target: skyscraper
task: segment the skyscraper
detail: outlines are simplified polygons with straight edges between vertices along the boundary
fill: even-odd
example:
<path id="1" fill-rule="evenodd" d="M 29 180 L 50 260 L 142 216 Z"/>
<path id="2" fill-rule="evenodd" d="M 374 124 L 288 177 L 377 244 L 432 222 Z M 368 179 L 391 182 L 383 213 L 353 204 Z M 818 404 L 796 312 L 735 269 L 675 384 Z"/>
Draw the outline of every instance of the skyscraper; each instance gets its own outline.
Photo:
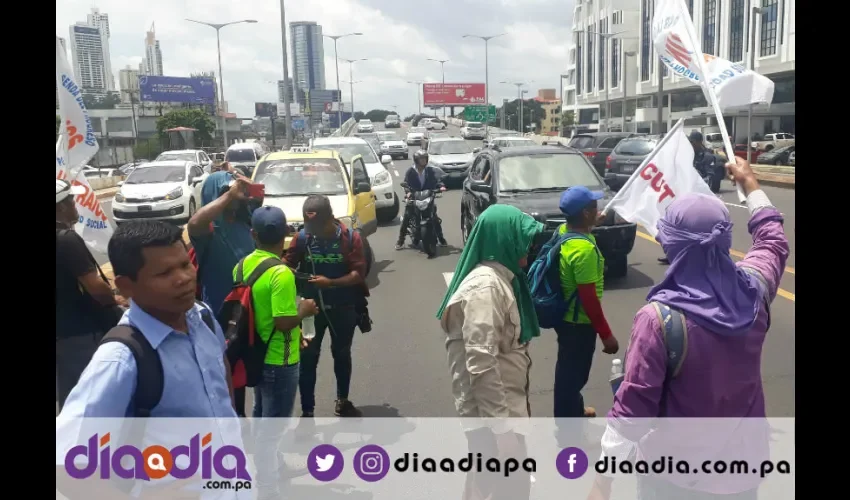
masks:
<path id="1" fill-rule="evenodd" d="M 107 72 L 104 57 L 105 52 L 103 44 L 107 37 L 101 35 L 100 28 L 90 26 L 81 22 L 70 27 L 70 41 L 73 69 L 78 82 L 84 93 L 95 94 L 104 94 L 110 89 L 107 80 L 112 80 Z"/>
<path id="2" fill-rule="evenodd" d="M 112 72 L 109 43 L 110 35 L 109 19 L 108 14 L 103 14 L 96 8 L 92 8 L 91 13 L 87 15 L 87 25 L 98 28 L 101 36 L 102 57 L 105 87 L 105 91 L 115 91 L 115 83 L 114 76 Z"/>
<path id="3" fill-rule="evenodd" d="M 150 30 L 146 33 L 145 46 L 145 56 L 143 60 L 144 68 L 144 74 L 148 75 L 159 76 L 163 75 L 163 69 L 162 54 L 159 40 L 156 39 L 155 32 L 155 23 L 152 23 Z"/>
<path id="4" fill-rule="evenodd" d="M 139 70 L 131 68 L 129 65 L 124 69 L 119 70 L 119 86 L 121 97 L 121 102 L 125 103 L 138 102 L 139 98 Z"/>
<path id="5" fill-rule="evenodd" d="M 303 90 L 322 90 L 326 88 L 325 80 L 324 56 L 322 27 L 315 22 L 291 22 L 290 27 L 290 38 L 293 73 L 292 79 L 296 88 Z"/>

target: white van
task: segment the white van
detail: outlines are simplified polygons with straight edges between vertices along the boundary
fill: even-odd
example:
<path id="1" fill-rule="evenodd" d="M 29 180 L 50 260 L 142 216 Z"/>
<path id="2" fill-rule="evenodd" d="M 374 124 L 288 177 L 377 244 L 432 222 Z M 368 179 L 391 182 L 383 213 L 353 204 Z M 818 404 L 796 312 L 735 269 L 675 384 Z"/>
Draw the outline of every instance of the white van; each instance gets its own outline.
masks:
<path id="1" fill-rule="evenodd" d="M 231 166 L 242 172 L 246 177 L 251 178 L 255 165 L 264 155 L 268 153 L 260 143 L 256 142 L 233 143 L 227 150 L 225 154 L 225 161 L 229 162 Z"/>

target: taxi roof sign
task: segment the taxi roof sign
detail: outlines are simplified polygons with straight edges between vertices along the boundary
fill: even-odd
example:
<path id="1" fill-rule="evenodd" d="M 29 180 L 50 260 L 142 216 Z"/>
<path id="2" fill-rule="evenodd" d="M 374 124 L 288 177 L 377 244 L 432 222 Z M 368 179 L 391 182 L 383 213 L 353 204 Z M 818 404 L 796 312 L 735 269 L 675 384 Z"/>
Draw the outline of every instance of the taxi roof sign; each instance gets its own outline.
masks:
<path id="1" fill-rule="evenodd" d="M 313 151 L 310 147 L 306 146 L 294 146 L 296 147 L 292 147 L 289 151 L 292 153 L 312 153 Z"/>

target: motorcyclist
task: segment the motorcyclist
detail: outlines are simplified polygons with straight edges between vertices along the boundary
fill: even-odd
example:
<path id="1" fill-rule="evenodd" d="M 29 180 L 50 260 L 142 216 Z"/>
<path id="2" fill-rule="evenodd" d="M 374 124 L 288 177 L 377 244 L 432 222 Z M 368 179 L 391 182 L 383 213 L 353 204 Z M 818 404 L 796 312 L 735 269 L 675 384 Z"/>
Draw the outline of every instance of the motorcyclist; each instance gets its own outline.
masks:
<path id="1" fill-rule="evenodd" d="M 429 156 L 426 150 L 420 149 L 414 155 L 413 164 L 405 173 L 404 181 L 408 186 L 409 192 L 407 196 L 414 192 L 426 190 L 441 191 L 445 191 L 445 187 L 441 180 L 442 176 L 442 170 L 435 166 L 429 164 Z M 407 227 L 413 214 L 409 205 L 406 205 L 395 250 L 399 250 L 403 248 L 407 232 Z M 448 246 L 444 237 L 440 219 L 438 216 L 435 221 L 437 237 L 440 246 Z M 436 204 L 434 208 L 436 216 Z M 413 241 L 414 245 L 418 241 Z"/>

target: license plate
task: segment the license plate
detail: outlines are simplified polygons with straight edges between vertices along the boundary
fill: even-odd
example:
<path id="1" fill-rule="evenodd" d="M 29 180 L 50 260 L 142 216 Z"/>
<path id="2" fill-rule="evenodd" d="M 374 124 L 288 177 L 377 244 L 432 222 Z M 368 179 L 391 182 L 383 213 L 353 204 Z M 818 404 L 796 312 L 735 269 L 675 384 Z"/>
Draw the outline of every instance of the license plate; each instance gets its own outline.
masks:
<path id="1" fill-rule="evenodd" d="M 142 212 L 143 211 L 150 211 L 152 210 L 152 206 L 148 205 L 141 205 L 139 206 L 138 207 L 138 211 Z"/>
<path id="2" fill-rule="evenodd" d="M 627 173 L 633 173 L 635 169 L 635 166 L 633 165 L 623 165 L 621 168 L 623 173 L 629 174 Z"/>

